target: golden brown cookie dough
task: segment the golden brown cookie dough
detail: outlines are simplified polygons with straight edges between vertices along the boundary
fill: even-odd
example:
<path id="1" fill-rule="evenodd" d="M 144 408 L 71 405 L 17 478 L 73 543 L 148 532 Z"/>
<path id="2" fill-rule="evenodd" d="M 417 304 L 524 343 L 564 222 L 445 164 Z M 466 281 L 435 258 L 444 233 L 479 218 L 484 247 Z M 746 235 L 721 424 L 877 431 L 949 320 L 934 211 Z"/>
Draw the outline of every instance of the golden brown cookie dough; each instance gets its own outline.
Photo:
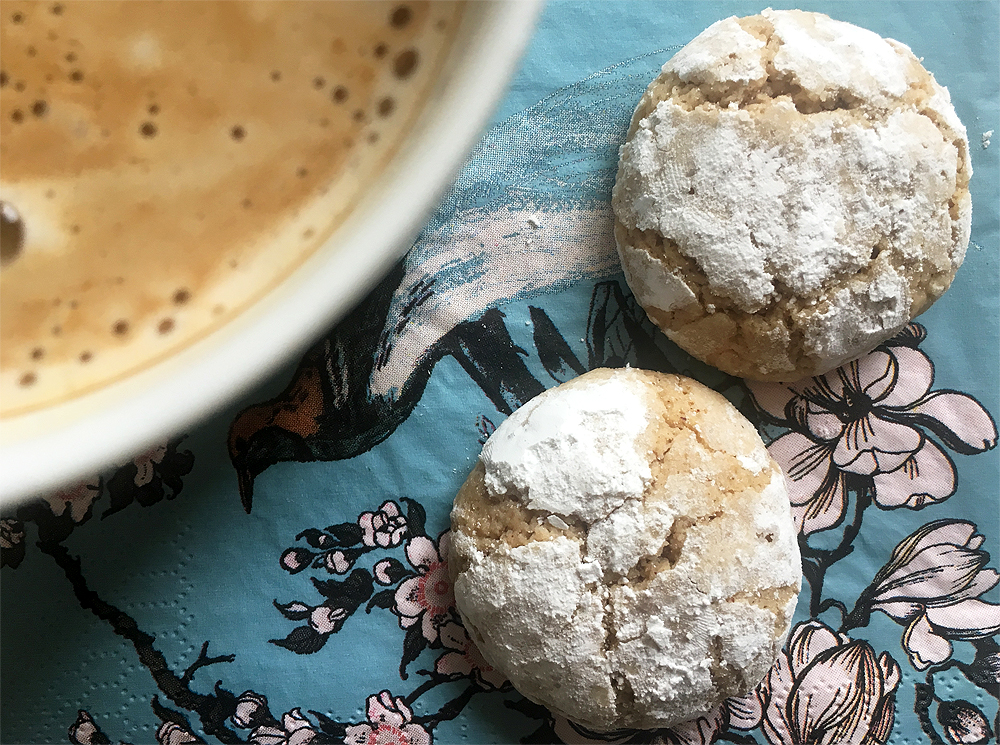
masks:
<path id="1" fill-rule="evenodd" d="M 948 288 L 970 241 L 971 206 L 968 185 L 971 173 L 966 132 L 943 88 L 904 44 L 814 12 L 765 10 L 761 15 L 717 21 L 669 60 L 640 100 L 621 154 L 613 198 L 618 248 L 628 283 L 651 319 L 687 352 L 729 373 L 758 380 L 785 381 L 821 374 L 874 348 L 931 305 Z"/>
<path id="2" fill-rule="evenodd" d="M 457 496 L 452 514 L 451 567 L 457 607 L 470 634 L 490 664 L 505 675 L 524 696 L 594 730 L 664 727 L 705 714 L 726 697 L 747 692 L 767 673 L 788 632 L 801 580 L 800 561 L 784 478 L 750 423 L 721 395 L 690 379 L 627 368 L 593 371 L 536 397 L 511 415 L 490 437 L 474 470 Z"/>

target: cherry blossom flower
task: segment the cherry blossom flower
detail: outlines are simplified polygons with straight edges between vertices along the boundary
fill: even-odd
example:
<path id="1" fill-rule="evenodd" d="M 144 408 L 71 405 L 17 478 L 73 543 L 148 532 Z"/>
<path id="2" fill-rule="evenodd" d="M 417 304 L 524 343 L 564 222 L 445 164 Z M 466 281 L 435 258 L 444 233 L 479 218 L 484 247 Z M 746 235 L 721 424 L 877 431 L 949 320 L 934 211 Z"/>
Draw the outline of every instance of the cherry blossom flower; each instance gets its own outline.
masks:
<path id="1" fill-rule="evenodd" d="M 189 743 L 197 743 L 202 742 L 192 733 L 184 727 L 172 721 L 166 721 L 161 724 L 156 734 L 156 738 L 159 745 L 185 745 Z"/>
<path id="2" fill-rule="evenodd" d="M 318 733 L 313 727 L 311 722 L 302 714 L 299 708 L 294 708 L 282 717 L 281 727 L 269 725 L 262 725 L 257 727 L 251 732 L 249 741 L 255 745 L 306 745 L 314 739 Z"/>
<path id="3" fill-rule="evenodd" d="M 94 745 L 97 743 L 110 742 L 106 735 L 101 731 L 89 713 L 84 710 L 79 710 L 76 721 L 70 727 L 68 731 L 69 741 L 75 745 Z"/>
<path id="4" fill-rule="evenodd" d="M 407 532 L 406 518 L 402 515 L 398 506 L 395 502 L 390 500 L 385 502 L 374 512 L 362 512 L 358 519 L 358 524 L 362 529 L 364 546 L 387 548 L 398 546 L 403 540 Z"/>
<path id="5" fill-rule="evenodd" d="M 372 573 L 374 580 L 383 586 L 391 586 L 403 578 L 412 574 L 402 563 L 392 557 L 380 560 L 374 565 Z"/>
<path id="6" fill-rule="evenodd" d="M 976 649 L 975 657 L 971 663 L 965 666 L 963 672 L 968 679 L 976 685 L 989 691 L 1000 691 L 1000 647 L 995 639 L 982 639 L 973 641 L 973 645 Z"/>
<path id="7" fill-rule="evenodd" d="M 413 713 L 401 697 L 393 698 L 389 690 L 367 697 L 367 723 L 346 726 L 344 741 L 347 745 L 430 745 L 432 738 L 429 731 L 413 721 Z"/>
<path id="8" fill-rule="evenodd" d="M 916 508 L 949 498 L 956 490 L 955 465 L 938 442 L 928 436 L 929 431 L 950 449 L 963 454 L 979 453 L 997 446 L 997 427 L 988 413 L 975 399 L 963 393 L 947 390 L 931 391 L 935 371 L 929 358 L 915 346 L 925 333 L 918 324 L 911 324 L 901 335 L 868 354 L 829 373 L 792 384 L 747 383 L 758 406 L 778 423 L 792 430 L 775 439 L 767 449 L 787 474 L 794 517 L 800 532 L 806 535 L 835 527 L 844 517 L 848 479 L 865 479 L 877 505 L 885 509 Z"/>
<path id="9" fill-rule="evenodd" d="M 752 729 L 760 725 L 768 741 L 774 745 L 831 745 L 840 744 L 873 745 L 887 742 L 894 719 L 895 693 L 900 681 L 900 668 L 886 652 L 878 656 L 866 641 L 848 639 L 815 619 L 796 625 L 784 650 L 767 677 L 754 691 L 744 697 L 726 700 L 730 725 L 739 729 Z"/>
<path id="10" fill-rule="evenodd" d="M 292 547 L 284 551 L 279 560 L 281 567 L 290 573 L 295 574 L 304 570 L 310 566 L 315 555 L 307 549 L 300 547 Z"/>
<path id="11" fill-rule="evenodd" d="M 354 562 L 351 558 L 347 556 L 343 550 L 334 550 L 326 553 L 324 557 L 324 566 L 329 572 L 339 574 L 345 574 L 353 567 Z"/>
<path id="12" fill-rule="evenodd" d="M 46 495 L 43 499 L 49 506 L 55 516 L 60 516 L 68 511 L 73 522 L 80 523 L 88 516 L 92 504 L 101 493 L 100 480 L 90 482 L 84 482 L 63 490 Z"/>
<path id="13" fill-rule="evenodd" d="M 161 444 L 140 455 L 136 456 L 133 461 L 137 470 L 133 480 L 136 487 L 141 487 L 147 485 L 153 480 L 155 473 L 155 466 L 161 463 L 166 454 L 168 449 L 166 444 Z"/>
<path id="14" fill-rule="evenodd" d="M 903 645 L 914 667 L 920 671 L 945 661 L 952 655 L 952 640 L 967 640 L 989 637 L 1000 631 L 1000 606 L 980 600 L 980 596 L 997 585 L 1000 579 L 996 570 L 985 567 L 990 555 L 979 548 L 985 537 L 976 533 L 976 526 L 970 522 L 950 519 L 928 523 L 903 540 L 894 550 L 888 563 L 882 567 L 859 600 L 859 606 L 881 611 L 906 627 L 903 637 Z"/>
<path id="15" fill-rule="evenodd" d="M 435 672 L 448 677 L 457 676 L 472 678 L 482 688 L 489 690 L 501 689 L 507 682 L 505 676 L 494 668 L 487 662 L 462 625 L 453 619 L 442 625 L 439 631 L 441 644 L 449 651 L 439 657 L 435 664 Z"/>
<path id="16" fill-rule="evenodd" d="M 25 537 L 24 526 L 21 520 L 13 518 L 4 518 L 0 520 L 0 547 L 7 549 L 12 548 L 16 545 L 22 543 Z"/>
<path id="17" fill-rule="evenodd" d="M 440 536 L 437 546 L 426 536 L 416 536 L 410 540 L 405 549 L 407 559 L 419 574 L 402 582 L 395 592 L 395 611 L 399 617 L 400 626 L 405 630 L 420 622 L 423 636 L 428 642 L 438 641 L 440 627 L 454 617 L 454 595 L 446 560 L 451 535 L 446 531 Z"/>
<path id="18" fill-rule="evenodd" d="M 238 697 L 236 708 L 230 719 L 235 726 L 242 729 L 248 729 L 258 726 L 264 720 L 273 720 L 268 707 L 268 702 L 266 697 L 251 690 L 247 690 Z"/>
<path id="19" fill-rule="evenodd" d="M 743 696 L 727 698 L 724 703 L 730 724 L 737 729 L 748 730 L 754 729 L 761 725 L 764 710 L 767 706 L 769 693 L 768 678 L 768 676 L 755 688 Z M 778 665 L 783 660 L 779 657 Z"/>
<path id="20" fill-rule="evenodd" d="M 323 566 L 330 574 L 345 574 L 352 569 L 360 553 L 356 550 L 333 549 L 316 554 L 305 547 L 294 546 L 285 550 L 279 559 L 280 566 L 291 574 L 296 574 L 308 568 Z"/>
<path id="21" fill-rule="evenodd" d="M 329 634 L 339 630 L 348 616 L 347 610 L 341 607 L 332 607 L 325 605 L 321 605 L 313 609 L 309 617 L 309 625 L 320 634 Z"/>

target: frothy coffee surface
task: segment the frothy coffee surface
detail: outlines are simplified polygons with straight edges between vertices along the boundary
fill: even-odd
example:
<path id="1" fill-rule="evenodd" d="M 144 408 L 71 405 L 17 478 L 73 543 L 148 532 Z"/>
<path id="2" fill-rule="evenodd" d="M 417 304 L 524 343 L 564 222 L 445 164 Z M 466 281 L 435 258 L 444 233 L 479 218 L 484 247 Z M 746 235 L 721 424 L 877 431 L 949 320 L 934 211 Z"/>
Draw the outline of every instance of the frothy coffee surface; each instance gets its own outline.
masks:
<path id="1" fill-rule="evenodd" d="M 457 3 L 233 2 L 74 1 L 70 2 L 4 2 L 0 14 L 0 209 L 2 220 L 0 293 L 0 415 L 11 416 L 47 406 L 112 382 L 179 350 L 235 316 L 286 277 L 346 217 L 362 188 L 380 171 L 415 118 L 450 45 L 462 8 Z"/>

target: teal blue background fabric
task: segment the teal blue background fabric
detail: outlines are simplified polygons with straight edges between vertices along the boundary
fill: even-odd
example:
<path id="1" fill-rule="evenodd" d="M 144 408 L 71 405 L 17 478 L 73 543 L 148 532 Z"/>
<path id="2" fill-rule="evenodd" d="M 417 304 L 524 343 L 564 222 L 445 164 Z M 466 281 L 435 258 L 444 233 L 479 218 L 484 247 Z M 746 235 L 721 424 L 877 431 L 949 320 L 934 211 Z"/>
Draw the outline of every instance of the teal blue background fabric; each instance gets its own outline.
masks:
<path id="1" fill-rule="evenodd" d="M 809 438 L 780 415 L 788 388 L 749 387 L 691 359 L 656 332 L 633 302 L 616 265 L 609 201 L 619 146 L 638 96 L 669 56 L 716 19 L 758 12 L 762 6 L 743 2 L 553 2 L 547 6 L 518 75 L 481 143 L 405 259 L 351 315 L 298 361 L 245 399 L 175 440 L 67 491 L 3 512 L 0 738 L 4 743 L 253 741 L 258 743 L 395 742 L 783 742 L 987 742 L 996 739 L 1000 665 L 997 564 L 1000 548 L 1000 470 L 995 423 L 1000 407 L 999 133 L 987 148 L 984 133 L 1000 130 L 1000 2 L 955 2 L 814 2 L 801 4 L 905 42 L 946 87 L 968 131 L 974 172 L 972 244 L 951 290 L 903 334 L 851 369 L 857 385 L 897 391 L 894 415 L 922 437 L 908 464 L 925 464 L 920 499 L 901 491 L 902 470 L 866 477 L 826 465 L 841 482 L 845 503 L 800 520 L 809 562 L 789 649 L 758 693 L 675 730 L 600 736 L 577 729 L 519 696 L 479 657 L 453 615 L 442 565 L 450 503 L 492 429 L 530 396 L 592 367 L 628 363 L 691 375 L 729 396 L 761 430 L 780 462 Z M 873 400 L 868 417 L 885 417 L 886 406 Z M 891 382 L 875 383 L 887 368 L 896 372 Z"/>

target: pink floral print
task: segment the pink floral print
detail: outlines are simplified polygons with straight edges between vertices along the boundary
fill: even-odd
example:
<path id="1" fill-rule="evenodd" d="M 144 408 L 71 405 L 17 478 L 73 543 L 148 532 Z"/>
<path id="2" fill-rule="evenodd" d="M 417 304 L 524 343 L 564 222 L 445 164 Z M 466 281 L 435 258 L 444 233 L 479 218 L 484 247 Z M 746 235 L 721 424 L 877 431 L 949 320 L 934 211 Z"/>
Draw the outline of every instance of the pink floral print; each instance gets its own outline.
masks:
<path id="1" fill-rule="evenodd" d="M 282 715 L 281 726 L 265 725 L 258 726 L 251 732 L 249 740 L 254 745 L 308 745 L 318 734 L 310 721 L 296 708 Z"/>
<path id="2" fill-rule="evenodd" d="M 46 495 L 43 499 L 56 517 L 68 512 L 74 523 L 80 523 L 88 516 L 93 502 L 101 495 L 101 488 L 99 480 L 94 480 L 80 483 L 74 486 Z"/>
<path id="3" fill-rule="evenodd" d="M 956 469 L 950 457 L 928 433 L 936 435 L 948 448 L 967 454 L 982 452 L 997 445 L 997 428 L 991 417 L 977 401 L 966 394 L 947 390 L 931 391 L 934 374 L 932 362 L 921 350 L 905 344 L 888 344 L 827 374 L 788 385 L 748 383 L 756 404 L 779 424 L 792 430 L 776 438 L 767 449 L 787 474 L 796 525 L 806 535 L 838 526 L 845 514 L 849 477 L 864 477 L 876 504 L 885 509 L 904 507 L 917 508 L 949 498 L 956 490 Z M 920 335 L 921 328 L 912 323 L 905 341 Z"/>
<path id="4" fill-rule="evenodd" d="M 266 697 L 249 689 L 239 696 L 237 700 L 235 712 L 231 715 L 230 720 L 236 727 L 245 729 L 255 727 L 268 710 L 268 703 Z"/>
<path id="5" fill-rule="evenodd" d="M 760 726 L 768 741 L 774 745 L 873 745 L 887 741 L 893 725 L 895 693 L 900 681 L 900 668 L 887 653 L 877 654 L 867 641 L 851 639 L 834 631 L 821 622 L 813 620 L 796 625 L 785 648 L 766 679 L 746 697 L 727 700 L 730 725 L 740 729 L 752 729 Z"/>
<path id="6" fill-rule="evenodd" d="M 328 572 L 338 574 L 346 574 L 353 566 L 354 562 L 343 550 L 336 550 L 328 552 L 324 556 L 324 565 Z"/>
<path id="7" fill-rule="evenodd" d="M 172 721 L 166 721 L 161 724 L 156 733 L 156 740 L 159 745 L 187 745 L 190 743 L 197 743 L 200 741 L 194 734 L 184 727 Z"/>
<path id="8" fill-rule="evenodd" d="M 873 610 L 879 610 L 905 626 L 903 645 L 914 667 L 919 670 L 947 661 L 952 655 L 952 640 L 968 640 L 988 637 L 1000 632 L 1000 606 L 982 600 L 980 596 L 997 585 L 1000 579 L 996 570 L 985 567 L 990 555 L 980 549 L 984 539 L 970 522 L 955 520 L 940 520 L 925 525 L 906 538 L 895 548 L 889 561 L 877 574 L 869 587 L 862 595 L 859 607 L 868 602 Z"/>
<path id="9" fill-rule="evenodd" d="M 442 625 L 439 631 L 439 637 L 442 644 L 449 651 L 438 658 L 435 664 L 435 672 L 450 677 L 470 677 L 482 688 L 491 690 L 503 688 L 507 683 L 506 678 L 487 662 L 462 625 L 453 620 Z"/>
<path id="10" fill-rule="evenodd" d="M 397 546 L 401 544 L 407 532 L 407 523 L 398 506 L 393 500 L 385 501 L 375 512 L 364 512 L 359 516 L 358 525 L 362 528 L 363 534 L 362 542 L 365 546 L 385 548 Z"/>
<path id="11" fill-rule="evenodd" d="M 432 741 L 430 733 L 423 727 L 413 721 L 413 713 L 401 697 L 393 698 L 389 691 L 383 691 L 367 698 L 367 723 L 347 726 L 344 741 L 347 745 L 429 745 Z"/>
<path id="12" fill-rule="evenodd" d="M 876 542 L 867 551 L 886 560 L 849 611 L 841 596 L 823 595 L 826 572 L 854 553 L 867 507 L 916 509 L 942 502 L 958 491 L 957 466 L 950 453 L 973 454 L 996 446 L 994 419 L 966 393 L 933 389 L 933 364 L 918 347 L 923 331 L 914 324 L 905 333 L 866 356 L 823 376 L 789 385 L 752 385 L 753 396 L 770 423 L 785 427 L 769 448 L 789 474 L 805 574 L 811 588 L 810 620 L 798 624 L 768 676 L 748 695 L 727 701 L 706 716 L 655 731 L 591 732 L 517 695 L 474 645 L 457 612 L 447 564 L 450 535 L 427 536 L 427 514 L 417 500 L 401 495 L 337 524 L 305 528 L 281 554 L 280 565 L 290 576 L 305 572 L 322 601 L 273 602 L 279 613 L 297 625 L 285 638 L 269 641 L 299 655 L 327 654 L 346 622 L 359 623 L 376 609 L 393 615 L 403 630 L 399 675 L 415 674 L 423 679 L 401 697 L 384 690 L 367 697 L 365 721 L 336 720 L 318 710 L 295 708 L 275 717 L 265 696 L 249 690 L 237 697 L 216 684 L 213 694 L 194 692 L 200 702 L 212 700 L 211 723 L 160 707 L 157 740 L 162 745 L 185 745 L 233 726 L 242 738 L 257 745 L 318 745 L 335 741 L 357 745 L 431 745 L 441 724 L 464 716 L 470 701 L 504 692 L 504 706 L 539 723 L 525 741 L 540 742 L 688 745 L 762 740 L 774 745 L 881 745 L 909 730 L 894 723 L 905 713 L 932 742 L 971 743 L 991 740 L 992 699 L 980 696 L 973 702 L 957 698 L 934 677 L 957 673 L 989 694 L 996 688 L 1000 607 L 988 594 L 1000 584 L 975 524 L 957 519 L 938 520 L 920 527 L 891 551 Z M 918 675 L 907 681 L 906 713 L 895 705 L 903 674 L 891 655 L 854 631 L 870 625 L 876 610 L 902 627 L 902 646 Z M 141 490 L 148 471 L 160 479 L 159 450 L 135 461 L 123 480 Z M 17 518 L 0 520 L 0 547 L 9 553 L 27 540 Z M 84 711 L 69 732 L 72 742 L 108 741 Z M 207 656 L 207 643 L 197 661 L 176 679 L 189 685 L 196 669 L 232 659 L 232 655 Z M 836 535 L 814 535 L 842 524 L 849 504 L 855 517 Z M 340 665 L 342 647 L 321 659 Z M 840 628 L 826 624 L 834 610 L 840 612 Z M 53 521 L 51 510 L 38 502 L 34 508 Z M 56 506 L 71 516 L 72 498 Z"/>
<path id="13" fill-rule="evenodd" d="M 309 625 L 320 634 L 327 634 L 332 633 L 340 627 L 346 619 L 348 615 L 347 610 L 341 607 L 330 607 L 325 605 L 321 605 L 311 610 L 309 617 Z"/>
<path id="14" fill-rule="evenodd" d="M 168 449 L 166 444 L 161 444 L 135 457 L 133 461 L 136 468 L 136 473 L 133 480 L 136 487 L 141 487 L 147 485 L 153 480 L 155 473 L 154 467 L 163 461 Z"/>
<path id="15" fill-rule="evenodd" d="M 984 745 L 993 739 L 994 734 L 992 728 L 980 709 L 970 702 L 963 700 L 944 701 L 939 704 L 937 717 L 943 729 L 946 740 L 954 745 Z"/>
<path id="16" fill-rule="evenodd" d="M 69 741 L 75 745 L 96 745 L 96 743 L 107 742 L 106 736 L 104 736 L 88 711 L 79 709 L 76 721 L 69 728 L 68 733 Z"/>
<path id="17" fill-rule="evenodd" d="M 401 627 L 405 629 L 420 623 L 423 636 L 430 643 L 438 640 L 441 626 L 454 616 L 454 595 L 446 560 L 451 535 L 447 531 L 440 536 L 437 546 L 426 536 L 413 537 L 406 547 L 406 556 L 411 565 L 417 570 L 418 574 L 402 582 L 395 593 L 395 607 Z"/>

